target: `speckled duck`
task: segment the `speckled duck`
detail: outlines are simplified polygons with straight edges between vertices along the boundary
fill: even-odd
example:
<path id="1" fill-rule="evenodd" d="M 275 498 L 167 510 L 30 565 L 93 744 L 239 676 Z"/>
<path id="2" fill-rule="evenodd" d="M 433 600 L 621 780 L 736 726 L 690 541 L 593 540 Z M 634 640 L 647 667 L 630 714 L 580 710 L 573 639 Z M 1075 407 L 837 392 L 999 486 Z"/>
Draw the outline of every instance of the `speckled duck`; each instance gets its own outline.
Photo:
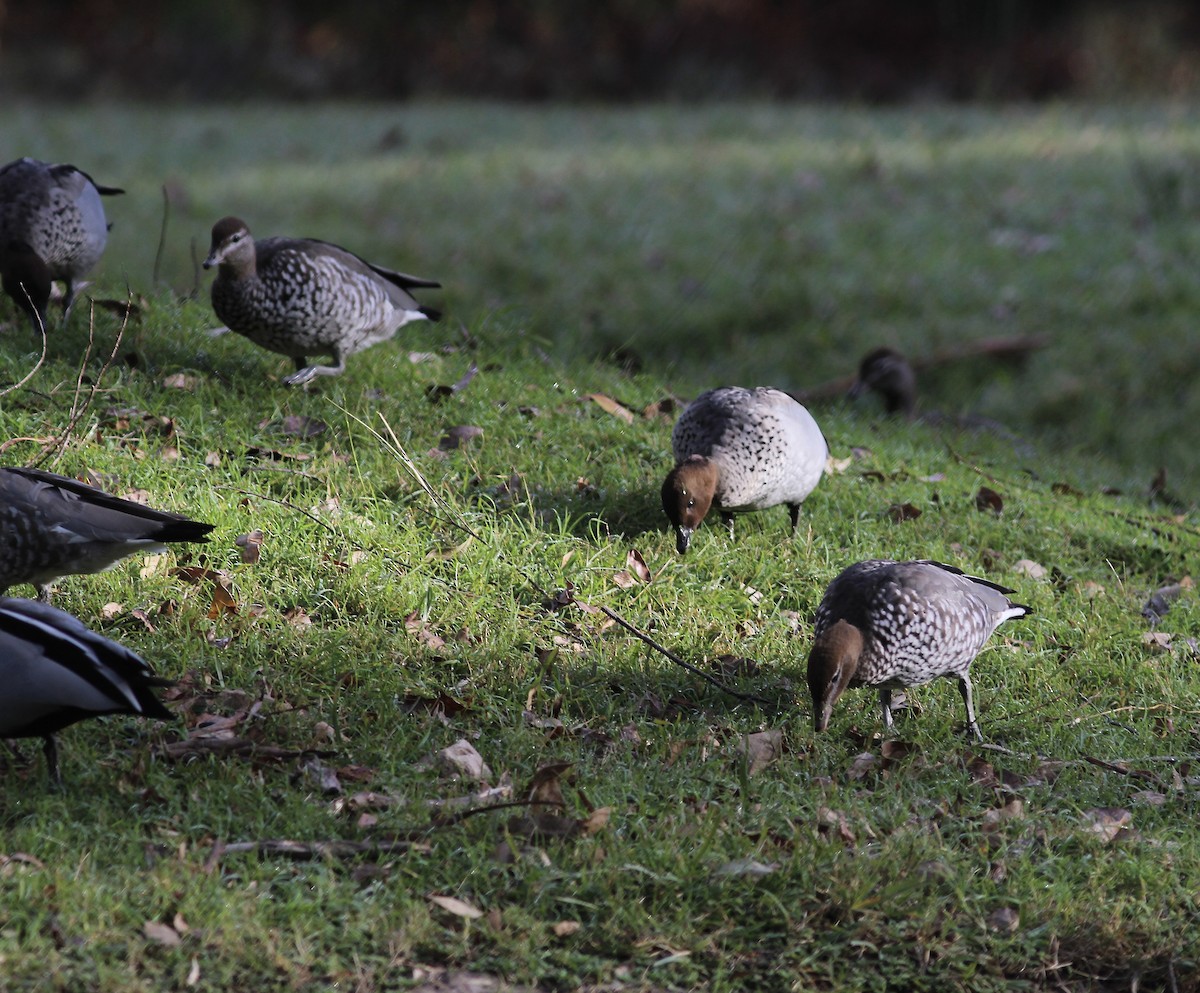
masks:
<path id="1" fill-rule="evenodd" d="M 801 504 L 816 486 L 825 469 L 828 451 L 822 432 L 805 407 L 785 393 L 776 389 L 727 386 L 713 389 L 699 396 L 683 412 L 672 431 L 672 446 L 676 464 L 665 479 L 661 492 L 664 510 L 675 532 L 678 553 L 686 554 L 693 533 L 713 506 L 733 535 L 733 514 L 766 509 L 782 504 L 788 507 L 793 532 L 796 528 Z"/>
<path id="2" fill-rule="evenodd" d="M 974 709 L 970 665 L 992 633 L 1004 621 L 1031 613 L 1031 608 L 1009 600 L 1010 589 L 968 575 L 951 566 L 928 560 L 911 561 L 867 560 L 852 565 L 839 574 L 829 586 L 816 613 L 813 644 L 808 662 L 808 678 L 816 732 L 827 728 L 834 705 L 847 687 L 868 686 L 878 688 L 885 726 L 892 727 L 891 688 L 921 685 L 939 677 L 957 678 L 967 711 L 968 729 L 977 738 L 981 738 Z"/>
<path id="3" fill-rule="evenodd" d="M 0 597 L 0 676 L 4 689 L 0 696 L 0 738 L 42 737 L 51 782 L 61 785 L 55 734 L 65 727 L 88 718 L 111 714 L 127 714 L 170 720 L 173 716 L 155 696 L 152 687 L 171 684 L 154 676 L 148 665 L 138 655 L 87 628 L 76 618 L 49 605 L 26 599 Z"/>
<path id="4" fill-rule="evenodd" d="M 228 327 L 261 347 L 293 358 L 297 371 L 283 380 L 290 385 L 306 384 L 318 376 L 341 375 L 348 356 L 392 337 L 399 328 L 412 321 L 436 319 L 438 312 L 421 307 L 408 291 L 419 287 L 439 287 L 441 283 L 381 268 L 336 245 L 319 240 L 278 237 L 255 240 L 243 220 L 226 216 L 213 226 L 210 252 L 203 267 L 219 269 L 210 294 L 214 311 Z M 332 355 L 333 365 L 309 365 L 307 356 L 311 353 Z"/>
<path id="5" fill-rule="evenodd" d="M 63 575 L 103 571 L 122 557 L 138 552 L 163 551 L 167 542 L 204 542 L 214 526 L 173 513 L 156 510 L 109 494 L 71 478 L 41 470 L 3 466 L 0 470 L 0 594 L 13 585 L 28 583 L 36 586 L 39 600 L 46 600 L 48 583 Z"/>
<path id="6" fill-rule="evenodd" d="M 107 243 L 108 226 L 100 196 L 124 193 L 121 189 L 97 185 L 88 174 L 70 164 L 52 164 L 24 157 L 0 168 L 0 279 L 4 290 L 33 323 L 35 330 L 45 329 L 52 281 L 65 282 L 64 314 L 68 313 L 76 295 L 76 282 L 89 272 L 100 259 Z"/>

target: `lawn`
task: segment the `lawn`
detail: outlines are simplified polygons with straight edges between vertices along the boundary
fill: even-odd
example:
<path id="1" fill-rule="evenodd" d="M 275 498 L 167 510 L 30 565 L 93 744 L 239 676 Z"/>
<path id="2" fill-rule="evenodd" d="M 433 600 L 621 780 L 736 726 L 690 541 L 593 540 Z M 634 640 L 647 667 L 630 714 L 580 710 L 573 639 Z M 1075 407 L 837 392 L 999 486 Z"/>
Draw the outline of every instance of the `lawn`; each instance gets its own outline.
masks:
<path id="1" fill-rule="evenodd" d="M 114 231 L 92 294 L 138 301 L 133 320 L 80 305 L 30 382 L 0 399 L 6 462 L 62 452 L 55 466 L 216 524 L 213 541 L 60 583 L 54 600 L 180 681 L 167 695 L 177 723 L 89 722 L 60 736 L 65 792 L 51 792 L 33 742 L 8 757 L 0 806 L 0 965 L 7 990 L 383 990 L 515 987 L 598 990 L 1200 988 L 1195 931 L 1197 714 L 1194 481 L 1193 221 L 1198 117 L 1169 108 L 870 111 L 748 106 L 611 110 L 425 104 L 416 107 L 4 108 L 5 153 L 73 161 L 128 194 L 107 203 Z M 835 460 L 789 539 L 783 509 L 740 519 L 735 542 L 709 521 L 680 559 L 657 501 L 670 450 L 671 404 L 719 381 L 804 388 L 849 374 L 864 349 L 890 343 L 921 357 L 988 336 L 1044 335 L 1023 366 L 951 362 L 924 375 L 924 409 L 984 414 L 1004 427 L 883 419 L 874 401 L 813 403 Z M 913 690 L 894 737 L 883 740 L 873 693 L 850 692 L 815 739 L 803 674 L 813 612 L 826 584 L 846 563 L 878 555 L 938 558 L 1014 588 L 1035 613 L 1000 630 L 974 669 L 983 747 L 964 737 L 961 698 L 949 682 Z M 308 392 L 281 385 L 290 364 L 232 334 L 214 338 L 202 259 L 212 221 L 234 212 L 257 232 L 320 235 L 384 264 L 443 280 L 443 323 L 411 326 Z M 0 332 L 0 375 L 9 383 L 35 366 L 38 348 L 27 326 Z M 465 741 L 489 767 L 453 771 L 439 752 Z M 1156 590 L 1186 581 L 1154 626 L 1142 609 Z M 1160 465 L 1183 507 L 1144 498 Z M 722 682 L 722 689 L 670 661 L 647 637 Z M 603 358 L 617 346 L 638 353 L 640 372 Z"/>

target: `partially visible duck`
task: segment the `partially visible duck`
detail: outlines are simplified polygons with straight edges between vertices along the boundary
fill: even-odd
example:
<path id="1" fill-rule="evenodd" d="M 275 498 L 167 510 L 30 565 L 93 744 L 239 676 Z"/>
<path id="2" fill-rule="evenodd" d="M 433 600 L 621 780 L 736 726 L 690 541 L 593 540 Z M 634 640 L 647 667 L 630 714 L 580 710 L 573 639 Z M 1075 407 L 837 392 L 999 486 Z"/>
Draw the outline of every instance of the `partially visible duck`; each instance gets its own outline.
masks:
<path id="1" fill-rule="evenodd" d="M 827 728 L 834 705 L 847 687 L 877 687 L 886 728 L 892 728 L 891 688 L 919 685 L 940 677 L 957 678 L 966 708 L 969 732 L 981 739 L 974 709 L 970 664 L 1002 621 L 1030 614 L 1031 608 L 1008 599 L 1013 590 L 967 574 L 954 567 L 930 560 L 903 561 L 867 560 L 848 567 L 831 582 L 817 611 L 807 676 L 813 704 L 814 728 L 819 732 Z"/>
<path id="2" fill-rule="evenodd" d="M 65 282 L 64 315 L 68 314 L 76 296 L 76 283 L 94 267 L 104 253 L 109 228 L 100 196 L 122 194 L 122 189 L 97 185 L 88 174 L 70 164 L 51 164 L 26 157 L 0 167 L 0 278 L 3 288 L 40 331 L 46 328 L 51 281 Z"/>
<path id="3" fill-rule="evenodd" d="M 204 268 L 219 268 L 210 293 L 214 311 L 227 327 L 262 347 L 292 358 L 298 370 L 283 381 L 291 385 L 305 384 L 318 376 L 341 375 L 348 356 L 392 337 L 399 328 L 412 321 L 438 318 L 438 312 L 422 307 L 408 290 L 439 287 L 441 283 L 379 267 L 336 245 L 317 240 L 280 237 L 254 240 L 244 220 L 227 216 L 215 223 Z M 308 365 L 309 353 L 332 355 L 333 365 Z"/>
<path id="4" fill-rule="evenodd" d="M 0 467 L 0 594 L 13 585 L 28 583 L 36 586 L 39 600 L 47 599 L 49 583 L 62 575 L 101 572 L 123 557 L 138 552 L 163 551 L 169 542 L 205 542 L 214 526 L 119 498 L 70 478 L 41 470 L 17 467 Z"/>
<path id="5" fill-rule="evenodd" d="M 685 555 L 693 533 L 713 506 L 733 535 L 733 514 L 765 509 L 782 504 L 788 507 L 792 529 L 796 529 L 801 504 L 816 486 L 825 469 L 828 449 L 819 427 L 804 406 L 785 393 L 776 389 L 727 386 L 708 390 L 684 409 L 672 432 L 672 446 L 676 464 L 664 481 L 661 494 L 664 510 L 676 534 L 677 552 Z"/>
<path id="6" fill-rule="evenodd" d="M 174 717 L 154 694 L 153 687 L 171 685 L 171 681 L 158 678 L 138 655 L 87 628 L 73 616 L 49 605 L 26 599 L 2 597 L 0 601 L 0 678 L 4 689 L 0 696 L 0 738 L 42 737 L 50 781 L 61 786 L 57 747 L 54 735 L 65 727 L 88 718 L 111 714 L 128 714 L 170 721 Z"/>
<path id="7" fill-rule="evenodd" d="M 913 367 L 903 355 L 894 349 L 883 347 L 870 351 L 861 360 L 857 378 L 847 395 L 853 401 L 867 389 L 879 394 L 888 413 L 899 413 L 906 417 L 913 416 L 916 405 L 916 376 Z"/>

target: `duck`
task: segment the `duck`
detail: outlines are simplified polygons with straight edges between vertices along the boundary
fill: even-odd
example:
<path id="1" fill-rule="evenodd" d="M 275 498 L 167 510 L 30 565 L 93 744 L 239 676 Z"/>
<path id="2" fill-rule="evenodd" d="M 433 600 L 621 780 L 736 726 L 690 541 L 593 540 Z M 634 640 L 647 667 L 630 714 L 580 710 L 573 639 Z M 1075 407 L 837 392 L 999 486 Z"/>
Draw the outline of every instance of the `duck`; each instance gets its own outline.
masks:
<path id="1" fill-rule="evenodd" d="M 225 326 L 263 348 L 292 358 L 297 370 L 283 380 L 287 385 L 303 385 L 319 377 L 343 374 L 347 357 L 390 338 L 409 322 L 439 319 L 438 311 L 421 306 L 408 290 L 440 287 L 441 283 L 374 265 L 338 245 L 315 239 L 277 237 L 255 240 L 244 220 L 230 216 L 218 220 L 212 229 L 210 251 L 202 266 L 218 271 L 210 291 L 213 310 Z M 309 353 L 332 355 L 332 365 L 308 364 Z"/>
<path id="2" fill-rule="evenodd" d="M 870 351 L 861 359 L 857 376 L 846 396 L 851 400 L 855 400 L 865 391 L 870 390 L 878 394 L 882 399 L 887 413 L 912 418 L 915 412 L 917 391 L 916 374 L 912 365 L 902 353 L 887 347 L 880 347 Z"/>
<path id="3" fill-rule="evenodd" d="M 0 466 L 0 594 L 13 585 L 34 584 L 39 601 L 48 600 L 50 583 L 63 575 L 101 572 L 129 554 L 165 551 L 168 542 L 205 542 L 215 526 L 173 513 L 154 509 L 115 496 L 71 478 L 40 469 Z"/>
<path id="4" fill-rule="evenodd" d="M 687 554 L 693 534 L 713 506 L 733 537 L 734 514 L 787 505 L 793 534 L 797 527 L 801 504 L 816 487 L 825 470 L 829 450 L 821 430 L 807 409 L 784 391 L 766 387 L 721 386 L 701 394 L 683 410 L 672 431 L 672 448 L 676 464 L 668 473 L 661 488 L 662 507 L 675 533 L 678 554 Z"/>
<path id="5" fill-rule="evenodd" d="M 97 184 L 88 173 L 71 164 L 53 164 L 26 157 L 0 167 L 0 285 L 32 323 L 36 333 L 48 328 L 48 309 L 52 281 L 65 283 L 63 310 L 65 320 L 75 300 L 78 282 L 100 261 L 107 243 L 109 228 L 101 197 L 124 194 L 124 189 Z"/>
<path id="6" fill-rule="evenodd" d="M 64 728 L 85 719 L 113 714 L 127 714 L 162 720 L 175 719 L 155 694 L 153 688 L 172 685 L 172 681 L 157 677 L 143 659 L 125 647 L 87 628 L 74 616 L 48 604 L 23 598 L 0 597 L 0 676 L 5 686 L 0 698 L 0 738 L 41 737 L 51 784 L 62 787 L 55 735 Z"/>
<path id="7" fill-rule="evenodd" d="M 934 560 L 898 561 L 874 558 L 848 566 L 830 583 L 815 614 L 813 642 L 807 663 L 807 679 L 812 701 L 815 732 L 827 729 L 834 706 L 847 687 L 876 687 L 886 730 L 893 727 L 891 689 L 925 684 L 940 677 L 957 679 L 966 710 L 968 732 L 982 741 L 974 707 L 970 666 L 1000 623 L 1031 614 L 1032 608 L 1009 599 L 1015 591 Z"/>

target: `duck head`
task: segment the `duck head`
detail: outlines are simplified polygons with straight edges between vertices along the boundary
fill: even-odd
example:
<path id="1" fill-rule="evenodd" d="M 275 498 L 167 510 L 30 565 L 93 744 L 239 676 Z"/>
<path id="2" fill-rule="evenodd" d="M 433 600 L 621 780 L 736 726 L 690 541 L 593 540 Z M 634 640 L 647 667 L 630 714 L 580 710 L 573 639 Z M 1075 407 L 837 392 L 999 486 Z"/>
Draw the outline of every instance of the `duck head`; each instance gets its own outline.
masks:
<path id="1" fill-rule="evenodd" d="M 676 543 L 678 554 L 686 554 L 693 533 L 708 512 L 713 502 L 719 480 L 719 469 L 709 458 L 699 455 L 691 455 L 668 473 L 661 490 L 663 508 L 676 533 Z"/>
<path id="2" fill-rule="evenodd" d="M 863 636 L 858 628 L 844 620 L 839 620 L 820 634 L 814 641 L 808 661 L 807 677 L 813 705 L 814 730 L 818 732 L 825 730 L 828 725 L 833 707 L 856 673 L 863 648 Z"/>
<path id="3" fill-rule="evenodd" d="M 221 219 L 212 227 L 210 253 L 203 263 L 205 270 L 219 265 L 238 273 L 253 273 L 255 269 L 255 243 L 246 223 L 238 218 L 230 216 Z"/>

